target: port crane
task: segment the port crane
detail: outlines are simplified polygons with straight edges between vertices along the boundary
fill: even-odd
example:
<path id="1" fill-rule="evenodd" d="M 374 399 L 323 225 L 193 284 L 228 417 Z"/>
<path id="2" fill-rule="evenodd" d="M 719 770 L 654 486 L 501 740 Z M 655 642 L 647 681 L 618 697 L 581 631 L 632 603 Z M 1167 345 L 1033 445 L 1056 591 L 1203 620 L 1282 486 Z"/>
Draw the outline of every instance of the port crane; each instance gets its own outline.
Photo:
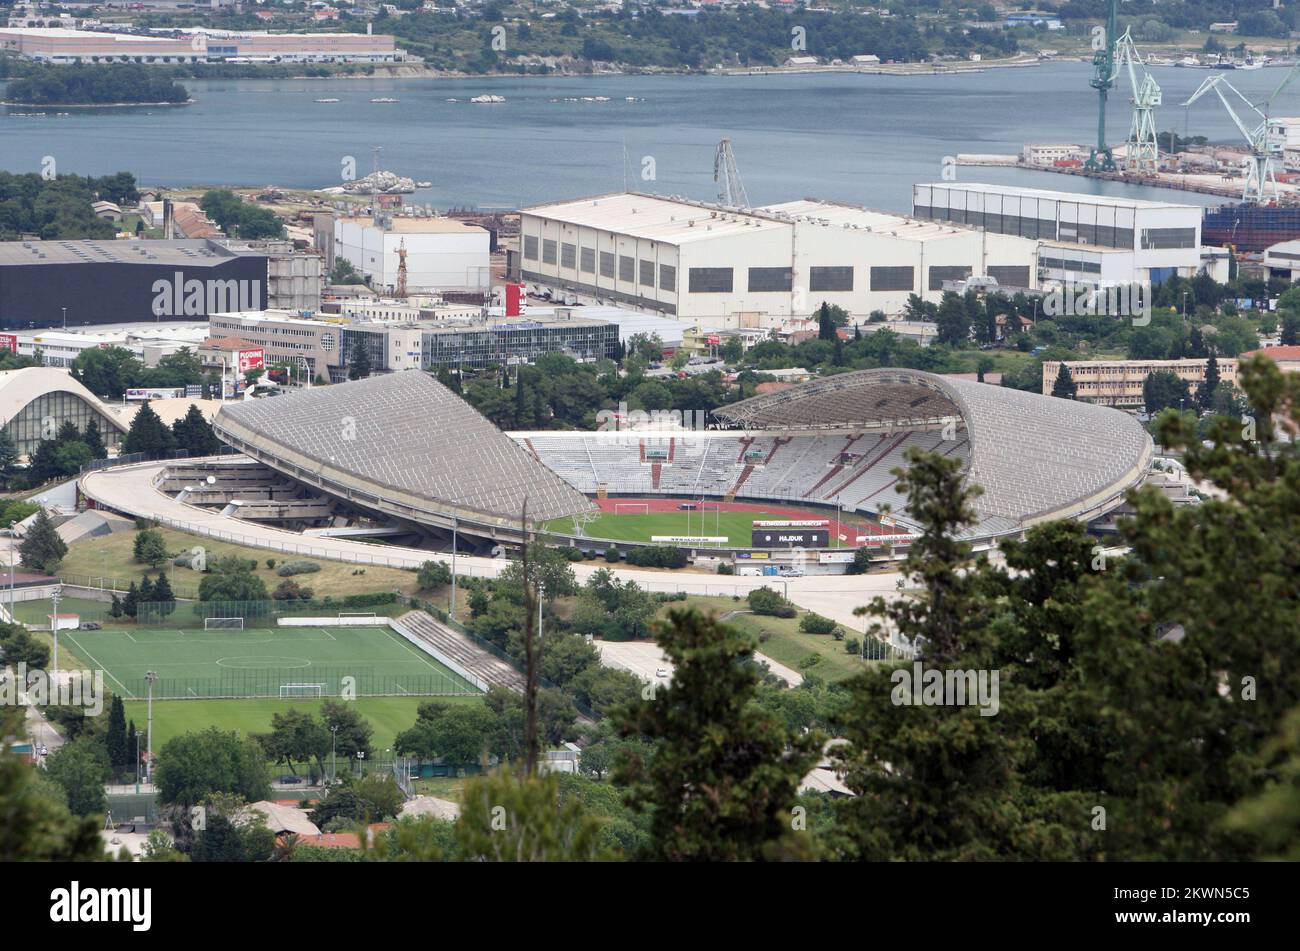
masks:
<path id="1" fill-rule="evenodd" d="M 750 203 L 738 170 L 730 138 L 724 138 L 719 143 L 715 152 L 714 163 L 714 180 L 719 186 L 718 198 L 721 204 L 742 209 L 750 209 Z"/>
<path id="2" fill-rule="evenodd" d="M 1109 90 L 1113 88 L 1116 76 L 1117 22 L 1117 12 L 1118 0 L 1109 0 L 1107 22 L 1103 33 L 1098 35 L 1094 29 L 1094 54 L 1093 58 L 1094 74 L 1090 86 L 1098 91 L 1099 101 L 1097 140 L 1084 167 L 1093 171 L 1115 171 L 1116 167 L 1111 149 L 1106 143 L 1106 107 Z M 1098 47 L 1096 40 L 1102 41 Z"/>
<path id="3" fill-rule="evenodd" d="M 1116 70 L 1127 69 L 1132 91 L 1133 116 L 1123 165 L 1126 171 L 1155 175 L 1159 169 L 1159 151 L 1154 108 L 1162 103 L 1161 89 L 1143 63 L 1128 28 L 1116 43 Z"/>
<path id="4" fill-rule="evenodd" d="M 1222 103 L 1230 118 L 1245 140 L 1250 151 L 1242 197 L 1245 203 L 1259 204 L 1278 200 L 1278 190 L 1271 159 L 1282 152 L 1282 143 L 1270 134 L 1268 113 L 1271 102 L 1300 75 L 1300 63 L 1290 69 L 1286 76 L 1269 97 L 1261 103 L 1263 108 L 1253 103 L 1230 83 L 1222 73 L 1207 78 L 1183 105 L 1190 106 L 1210 91 L 1214 91 Z M 1237 109 L 1224 91 L 1224 87 L 1240 101 Z M 1237 112 L 1243 103 L 1246 109 Z"/>

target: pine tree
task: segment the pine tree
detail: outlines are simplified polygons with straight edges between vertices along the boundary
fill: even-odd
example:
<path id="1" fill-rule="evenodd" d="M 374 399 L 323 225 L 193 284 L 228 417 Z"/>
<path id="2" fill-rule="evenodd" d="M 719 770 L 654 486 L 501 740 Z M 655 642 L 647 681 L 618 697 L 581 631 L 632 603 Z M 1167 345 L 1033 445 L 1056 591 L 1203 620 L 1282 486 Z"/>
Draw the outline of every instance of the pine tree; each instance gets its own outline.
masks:
<path id="1" fill-rule="evenodd" d="M 146 573 L 141 580 L 137 593 L 137 605 L 153 604 L 155 597 L 153 583 Z"/>
<path id="2" fill-rule="evenodd" d="M 350 354 L 348 376 L 350 380 L 364 379 L 370 376 L 373 370 L 369 348 L 364 339 L 358 338 L 354 343 Z"/>
<path id="3" fill-rule="evenodd" d="M 1054 397 L 1073 400 L 1077 398 L 1077 386 L 1066 363 L 1062 361 L 1059 367 L 1058 373 L 1053 385 L 1051 395 Z"/>
<path id="4" fill-rule="evenodd" d="M 146 401 L 136 413 L 122 445 L 122 452 L 126 454 L 135 453 L 143 453 L 150 458 L 157 458 L 171 451 L 174 445 L 174 439 L 171 431 L 162 421 Z"/>
<path id="5" fill-rule="evenodd" d="M 109 721 L 105 740 L 105 744 L 111 766 L 116 770 L 124 769 L 131 764 L 131 755 L 127 731 L 124 706 L 120 695 L 114 694 L 110 707 Z"/>
<path id="6" fill-rule="evenodd" d="M 124 615 L 131 618 L 135 618 L 137 614 L 139 599 L 139 594 L 136 582 L 131 582 L 125 595 L 122 601 L 122 608 Z"/>
<path id="7" fill-rule="evenodd" d="M 1215 390 L 1219 385 L 1221 377 L 1215 353 L 1211 350 L 1208 358 L 1203 381 L 1198 387 L 1195 396 L 1198 413 L 1203 415 L 1211 412 L 1213 408 Z"/>
<path id="8" fill-rule="evenodd" d="M 6 430 L 0 430 L 0 478 L 7 480 L 12 477 L 17 467 L 20 456 L 15 443 Z"/>
<path id="9" fill-rule="evenodd" d="M 176 608 L 175 597 L 166 574 L 160 572 L 158 578 L 153 587 L 153 599 L 156 604 L 159 615 L 164 617 L 172 614 Z"/>
<path id="10" fill-rule="evenodd" d="M 87 424 L 81 439 L 91 451 L 93 459 L 107 459 L 107 452 L 97 420 L 92 418 Z"/>
<path id="11" fill-rule="evenodd" d="M 827 302 L 823 302 L 818 311 L 818 339 L 824 341 L 830 341 L 836 339 L 837 335 L 835 326 L 831 316 L 830 306 Z"/>
<path id="12" fill-rule="evenodd" d="M 111 618 L 121 618 L 124 614 L 122 601 L 115 592 L 111 596 L 111 604 L 109 612 Z"/>
<path id="13" fill-rule="evenodd" d="M 56 572 L 68 549 L 67 545 L 58 534 L 52 522 L 43 509 L 37 515 L 19 549 L 22 564 L 31 569 L 48 574 Z"/>

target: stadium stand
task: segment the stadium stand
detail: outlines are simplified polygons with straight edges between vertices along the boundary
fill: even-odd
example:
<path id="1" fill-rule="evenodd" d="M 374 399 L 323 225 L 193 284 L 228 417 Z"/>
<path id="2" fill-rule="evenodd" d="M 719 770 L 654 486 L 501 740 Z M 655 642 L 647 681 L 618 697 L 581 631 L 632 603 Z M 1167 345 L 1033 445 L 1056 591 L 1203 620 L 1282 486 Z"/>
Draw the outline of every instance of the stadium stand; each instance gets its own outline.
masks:
<path id="1" fill-rule="evenodd" d="M 433 654 L 441 659 L 449 659 L 489 684 L 502 687 L 517 692 L 522 692 L 525 685 L 524 677 L 515 667 L 484 649 L 467 637 L 423 611 L 411 611 L 396 619 L 395 624 L 408 634 L 428 644 Z"/>

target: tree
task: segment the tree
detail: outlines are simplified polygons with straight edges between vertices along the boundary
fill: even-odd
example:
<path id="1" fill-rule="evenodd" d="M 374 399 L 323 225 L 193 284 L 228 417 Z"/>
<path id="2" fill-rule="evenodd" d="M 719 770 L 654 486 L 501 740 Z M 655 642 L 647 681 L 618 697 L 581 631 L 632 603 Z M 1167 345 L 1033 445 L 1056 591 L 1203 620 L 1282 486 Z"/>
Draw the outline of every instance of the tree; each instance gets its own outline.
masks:
<path id="1" fill-rule="evenodd" d="M 455 765 L 477 765 L 487 750 L 498 728 L 496 718 L 486 706 L 480 704 L 468 705 L 431 701 L 420 704 L 415 725 L 398 734 L 394 741 L 394 748 L 400 755 L 410 755 L 426 761 L 440 760 L 445 763 Z"/>
<path id="2" fill-rule="evenodd" d="M 1143 395 L 1145 411 L 1153 417 L 1165 409 L 1181 410 L 1192 405 L 1192 400 L 1188 384 L 1174 372 L 1169 370 L 1159 370 L 1148 374 L 1143 384 Z"/>
<path id="3" fill-rule="evenodd" d="M 123 701 L 119 695 L 114 694 L 110 707 L 109 724 L 104 743 L 110 765 L 116 770 L 123 770 L 132 764 L 133 753 L 128 733 Z"/>
<path id="4" fill-rule="evenodd" d="M 96 738 L 82 737 L 64 745 L 47 757 L 46 768 L 51 779 L 64 790 L 70 812 L 78 817 L 105 813 L 107 802 L 104 785 L 111 777 L 112 769 L 103 745 Z"/>
<path id="5" fill-rule="evenodd" d="M 1221 381 L 1217 360 L 1212 350 L 1209 355 L 1203 380 L 1198 387 L 1195 396 L 1197 410 L 1199 414 L 1203 415 L 1213 410 L 1215 399 L 1215 392 Z"/>
<path id="6" fill-rule="evenodd" d="M 821 736 L 787 730 L 770 714 L 751 703 L 760 677 L 754 667 L 739 662 L 752 655 L 754 643 L 737 629 L 693 610 L 673 610 L 656 629 L 656 639 L 675 667 L 672 685 L 653 688 L 648 697 L 615 718 L 621 736 L 646 736 L 657 743 L 652 760 L 632 756 L 616 770 L 617 781 L 629 785 L 629 804 L 651 814 L 647 853 L 652 859 L 721 861 L 775 858 L 791 851 L 790 811 L 801 781 L 820 751 Z"/>
<path id="7" fill-rule="evenodd" d="M 209 795 L 216 792 L 235 793 L 252 802 L 267 798 L 270 792 L 263 749 L 253 739 L 243 738 L 235 731 L 224 732 L 214 726 L 204 731 L 187 733 L 169 740 L 158 755 L 155 779 L 159 801 L 165 804 L 189 808 L 199 804 Z"/>
<path id="8" fill-rule="evenodd" d="M 330 750 L 330 734 L 325 723 L 306 711 L 292 709 L 272 714 L 271 732 L 254 737 L 265 750 L 267 758 L 277 763 L 283 763 L 290 773 L 297 773 L 295 764 L 315 762 L 320 773 L 324 774 L 324 757 Z"/>
<path id="9" fill-rule="evenodd" d="M 0 705 L 0 801 L 3 805 L 5 820 L 0 823 L 0 861 L 101 861 L 107 857 L 99 834 L 100 820 L 70 814 L 62 787 L 34 767 L 26 758 L 12 751 L 11 742 L 26 734 L 23 726 L 24 708 Z"/>
<path id="10" fill-rule="evenodd" d="M 153 586 L 152 597 L 155 613 L 160 617 L 167 617 L 174 613 L 176 606 L 176 600 L 168 579 L 165 573 L 160 572 L 156 581 Z"/>
<path id="11" fill-rule="evenodd" d="M 830 307 L 827 302 L 823 302 L 818 310 L 818 340 L 831 341 L 838 339 L 836 328 L 831 318 Z"/>
<path id="12" fill-rule="evenodd" d="M 221 443 L 212 426 L 196 405 L 191 404 L 185 416 L 175 422 L 172 428 L 176 448 L 187 450 L 190 456 L 206 456 L 218 453 L 221 448 Z"/>
<path id="13" fill-rule="evenodd" d="M 146 400 L 135 414 L 121 448 L 124 454 L 142 453 L 149 458 L 157 458 L 167 454 L 174 448 L 174 438 L 172 433 Z"/>
<path id="14" fill-rule="evenodd" d="M 1300 312 L 1291 311 L 1283 314 L 1280 333 L 1280 345 L 1292 346 L 1300 344 Z"/>
<path id="15" fill-rule="evenodd" d="M 420 590 L 434 591 L 450 584 L 452 579 L 451 572 L 448 565 L 440 561 L 430 560 L 421 563 L 417 576 L 417 583 Z"/>
<path id="16" fill-rule="evenodd" d="M 195 862 L 245 862 L 249 860 L 243 839 L 232 822 L 223 815 L 216 814 L 208 817 L 191 853 L 191 859 Z"/>
<path id="17" fill-rule="evenodd" d="M 349 355 L 348 366 L 348 380 L 355 380 L 367 378 L 373 373 L 373 367 L 370 352 L 365 339 L 359 336 L 354 342 Z"/>
<path id="18" fill-rule="evenodd" d="M 1067 363 L 1062 361 L 1059 366 L 1058 373 L 1053 385 L 1051 395 L 1058 398 L 1073 400 L 1077 398 L 1077 387 Z"/>
<path id="19" fill-rule="evenodd" d="M 37 514 L 19 548 L 21 562 L 26 568 L 47 574 L 53 574 L 57 572 L 68 549 L 67 545 L 60 536 L 43 508 Z"/>
<path id="20" fill-rule="evenodd" d="M 246 559 L 234 555 L 221 558 L 210 564 L 211 571 L 200 580 L 199 601 L 248 602 L 269 600 L 265 584 L 253 571 Z"/>
<path id="21" fill-rule="evenodd" d="M 537 777 L 518 777 L 507 765 L 493 775 L 469 781 L 462 796 L 460 816 L 455 824 L 455 836 L 461 853 L 468 858 L 485 861 L 520 862 L 593 861 L 605 855 L 600 843 L 600 822 L 587 814 L 578 802 L 560 798 L 559 777 L 554 774 Z"/>
<path id="22" fill-rule="evenodd" d="M 139 596 L 139 590 L 135 581 L 131 581 L 126 592 L 121 602 L 122 613 L 127 617 L 136 618 L 140 601 Z"/>
<path id="23" fill-rule="evenodd" d="M 17 469 L 20 455 L 14 442 L 6 430 L 0 430 L 0 479 L 7 481 L 12 478 Z"/>
<path id="24" fill-rule="evenodd" d="M 367 720 L 353 707 L 349 703 L 327 698 L 321 705 L 321 718 L 327 729 L 338 727 L 334 739 L 334 750 L 337 755 L 350 758 L 360 752 L 368 756 L 371 752 L 371 739 L 374 731 Z"/>
<path id="25" fill-rule="evenodd" d="M 87 446 L 93 459 L 100 460 L 107 458 L 107 450 L 104 444 L 98 421 L 92 417 L 87 423 L 80 440 Z"/>
<path id="26" fill-rule="evenodd" d="M 156 568 L 165 563 L 169 556 L 165 540 L 162 535 L 157 529 L 150 528 L 138 531 L 133 542 L 133 555 L 134 561 Z"/>
<path id="27" fill-rule="evenodd" d="M 969 343 L 970 333 L 970 317 L 962 298 L 954 292 L 944 292 L 936 316 L 937 329 L 936 342 L 957 347 L 964 347 Z"/>
<path id="28" fill-rule="evenodd" d="M 73 378 L 101 398 L 121 399 L 127 389 L 134 385 L 143 369 L 142 363 L 128 350 L 122 347 L 114 346 L 105 348 L 95 347 L 83 349 L 73 361 L 70 372 Z"/>
<path id="29" fill-rule="evenodd" d="M 361 776 L 347 775 L 341 785 L 332 787 L 325 797 L 310 814 L 312 822 L 322 828 L 341 819 L 353 823 L 367 823 L 380 822 L 396 817 L 404 804 L 405 796 L 391 775 L 380 773 Z"/>

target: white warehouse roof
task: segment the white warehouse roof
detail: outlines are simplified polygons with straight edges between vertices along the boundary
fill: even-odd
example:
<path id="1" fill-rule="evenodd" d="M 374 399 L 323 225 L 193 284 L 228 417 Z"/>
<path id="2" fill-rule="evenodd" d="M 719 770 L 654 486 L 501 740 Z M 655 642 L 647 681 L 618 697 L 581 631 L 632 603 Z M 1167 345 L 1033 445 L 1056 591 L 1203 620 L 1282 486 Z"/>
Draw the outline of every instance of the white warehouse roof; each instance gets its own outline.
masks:
<path id="1" fill-rule="evenodd" d="M 1121 197 L 983 183 L 936 182 L 916 185 L 915 189 L 928 188 L 987 194 L 1006 195 L 1052 201 L 1061 201 L 1115 207 L 1157 209 L 1182 208 L 1196 210 L 1199 216 L 1200 208 L 1186 203 L 1170 202 L 1159 202 Z"/>
<path id="2" fill-rule="evenodd" d="M 862 230 L 906 240 L 926 240 L 960 235 L 973 230 L 949 224 L 915 219 L 902 215 L 810 198 L 748 210 L 737 209 L 676 198 L 637 193 L 616 193 L 522 209 L 524 214 L 641 239 L 679 245 L 686 242 L 791 227 L 795 221 L 841 228 Z"/>

